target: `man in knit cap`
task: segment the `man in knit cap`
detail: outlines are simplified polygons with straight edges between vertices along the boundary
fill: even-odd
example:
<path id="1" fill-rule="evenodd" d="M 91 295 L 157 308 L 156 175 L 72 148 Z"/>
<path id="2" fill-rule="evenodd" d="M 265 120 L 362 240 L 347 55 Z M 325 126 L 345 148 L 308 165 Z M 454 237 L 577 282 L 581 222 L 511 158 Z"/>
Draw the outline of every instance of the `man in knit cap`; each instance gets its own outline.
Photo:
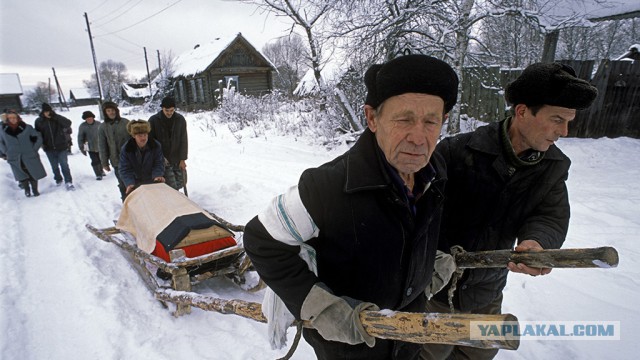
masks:
<path id="1" fill-rule="evenodd" d="M 162 147 L 163 155 L 166 160 L 165 165 L 165 177 L 167 184 L 177 190 L 184 187 L 184 181 L 186 169 L 186 162 L 188 155 L 188 145 L 187 126 L 185 118 L 180 114 L 175 111 L 175 100 L 171 97 L 166 97 L 162 99 L 160 111 L 149 118 L 149 122 L 151 126 L 151 138 L 159 141 Z"/>
<path id="2" fill-rule="evenodd" d="M 42 147 L 50 163 L 53 172 L 56 185 L 61 185 L 64 179 L 67 190 L 75 190 L 71 173 L 68 161 L 68 155 L 70 151 L 71 120 L 63 116 L 56 113 L 49 104 L 43 102 L 41 114 L 36 120 L 33 127 L 42 134 L 43 143 Z"/>
<path id="3" fill-rule="evenodd" d="M 120 155 L 120 151 L 124 145 L 130 138 L 127 128 L 129 120 L 121 117 L 117 104 L 108 100 L 102 105 L 105 122 L 100 125 L 98 132 L 98 145 L 102 167 L 106 171 L 111 171 L 111 166 L 113 166 L 113 170 L 118 182 L 118 187 L 123 202 L 126 195 L 126 189 L 118 171 Z"/>
<path id="4" fill-rule="evenodd" d="M 474 132 L 446 138 L 437 145 L 436 153 L 442 156 L 447 166 L 447 183 L 439 246 L 441 251 L 449 251 L 452 246 L 460 246 L 467 251 L 481 251 L 511 249 L 515 246 L 515 251 L 532 251 L 561 248 L 567 233 L 570 213 L 566 184 L 570 161 L 554 144 L 559 138 L 567 136 L 569 123 L 576 117 L 576 110 L 588 108 L 597 96 L 596 88 L 578 77 L 571 67 L 558 63 L 537 63 L 526 68 L 520 76 L 505 88 L 505 98 L 511 106 L 510 115 L 507 119 L 481 127 Z M 510 263 L 506 269 L 468 269 L 458 282 L 451 302 L 457 312 L 496 314 L 501 313 L 502 293 L 509 271 L 538 276 L 549 274 L 551 269 L 529 267 L 523 264 Z M 423 346 L 422 359 L 492 359 L 499 350 L 432 344 Z M 426 312 L 449 312 L 448 285 L 429 301 L 426 307 Z M 536 298 L 531 298 L 532 305 L 544 306 L 543 302 L 535 305 Z"/>
<path id="5" fill-rule="evenodd" d="M 457 100 L 458 78 L 452 68 L 443 61 L 424 55 L 406 55 L 369 68 L 365 75 L 367 94 L 364 110 L 368 127 L 351 149 L 331 162 L 305 171 L 296 185 L 275 199 L 270 206 L 247 224 L 244 235 L 245 249 L 261 277 L 286 306 L 293 318 L 310 321 L 313 329 L 304 328 L 303 333 L 319 359 L 415 359 L 421 347 L 412 343 L 373 338 L 363 328 L 358 315 L 363 310 L 388 309 L 413 312 L 423 311 L 434 268 L 446 175 L 440 157 L 433 154 L 444 121 Z M 282 345 L 277 337 L 272 343 Z"/>
<path id="6" fill-rule="evenodd" d="M 77 141 L 78 139 L 78 146 L 81 152 L 85 157 L 88 154 L 91 160 L 91 164 L 97 180 L 101 180 L 105 174 L 102 167 L 99 154 L 98 137 L 98 132 L 101 122 L 95 119 L 95 115 L 90 111 L 84 111 L 81 118 L 86 121 L 79 126 Z"/>

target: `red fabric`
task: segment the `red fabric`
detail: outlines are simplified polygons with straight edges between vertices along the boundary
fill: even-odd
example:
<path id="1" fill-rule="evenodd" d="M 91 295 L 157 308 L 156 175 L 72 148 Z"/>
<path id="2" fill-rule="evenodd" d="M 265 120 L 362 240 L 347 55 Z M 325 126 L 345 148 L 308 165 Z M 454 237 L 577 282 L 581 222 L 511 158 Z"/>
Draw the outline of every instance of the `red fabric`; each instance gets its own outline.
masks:
<path id="1" fill-rule="evenodd" d="M 181 249 L 185 251 L 186 257 L 191 258 L 207 254 L 233 246 L 237 244 L 233 237 L 226 237 L 184 247 L 178 247 L 175 249 Z M 156 240 L 156 246 L 152 254 L 170 263 L 170 257 L 160 242 Z"/>

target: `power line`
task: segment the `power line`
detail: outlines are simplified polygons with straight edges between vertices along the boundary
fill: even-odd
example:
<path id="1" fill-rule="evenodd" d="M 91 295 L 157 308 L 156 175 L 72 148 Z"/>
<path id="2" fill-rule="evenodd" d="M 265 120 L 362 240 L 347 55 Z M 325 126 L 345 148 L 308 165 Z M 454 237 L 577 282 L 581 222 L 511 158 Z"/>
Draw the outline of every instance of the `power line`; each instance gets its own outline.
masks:
<path id="1" fill-rule="evenodd" d="M 179 0 L 175 2 L 155 13 L 131 25 L 121 29 L 105 34 L 100 35 L 95 37 L 101 37 L 109 35 L 114 35 L 112 34 L 118 33 L 131 28 L 155 16 L 163 12 L 173 6 L 182 1 L 183 0 Z"/>
<path id="2" fill-rule="evenodd" d="M 106 18 L 113 16 L 113 13 L 118 11 L 129 4 L 129 2 L 125 0 L 125 2 L 119 6 L 119 7 L 112 11 L 107 12 L 105 15 L 94 20 L 92 23 L 94 22 L 98 22 Z"/>
<path id="3" fill-rule="evenodd" d="M 98 9 L 111 0 L 106 0 L 104 1 L 96 7 L 93 9 L 88 12 L 91 12 L 96 11 Z"/>
<path id="4" fill-rule="evenodd" d="M 107 20 L 100 24 L 96 24 L 95 26 L 100 27 L 119 17 L 128 12 L 143 1 L 144 0 L 139 0 L 139 1 L 133 4 L 127 8 L 123 9 L 120 13 L 116 13 L 115 11 L 111 13 L 113 15 L 112 18 Z"/>

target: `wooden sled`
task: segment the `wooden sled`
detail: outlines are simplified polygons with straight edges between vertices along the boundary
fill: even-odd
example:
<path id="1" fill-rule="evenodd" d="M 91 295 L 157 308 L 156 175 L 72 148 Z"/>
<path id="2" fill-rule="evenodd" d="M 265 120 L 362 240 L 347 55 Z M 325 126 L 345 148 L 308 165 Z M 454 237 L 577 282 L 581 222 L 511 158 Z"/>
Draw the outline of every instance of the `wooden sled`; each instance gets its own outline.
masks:
<path id="1" fill-rule="evenodd" d="M 135 239 L 130 233 L 111 227 L 99 229 L 87 223 L 86 228 L 97 237 L 102 240 L 116 245 L 124 251 L 124 255 L 128 258 L 147 286 L 154 293 L 166 293 L 171 290 L 186 292 L 192 292 L 192 286 L 210 278 L 224 276 L 246 291 L 256 291 L 264 288 L 264 284 L 260 279 L 255 285 L 247 281 L 246 273 L 252 266 L 242 247 L 237 245 L 207 254 L 192 258 L 186 257 L 182 249 L 176 249 L 169 252 L 172 261 L 168 262 L 137 247 Z M 191 306 L 176 303 L 176 310 L 172 313 L 177 317 L 191 312 Z M 158 269 L 165 272 L 171 277 L 169 281 L 161 279 L 157 274 Z M 204 272 L 192 271 L 195 269 L 208 266 L 209 270 Z M 165 301 L 161 300 L 164 306 L 169 307 Z"/>
<path id="2" fill-rule="evenodd" d="M 245 275 L 252 265 L 243 248 L 236 242 L 234 232 L 243 231 L 244 227 L 231 224 L 203 209 L 180 193 L 163 184 L 153 184 L 136 190 L 128 196 L 124 203 L 121 214 L 114 227 L 99 229 L 87 223 L 86 228 L 100 239 L 114 244 L 120 247 L 151 291 L 155 294 L 171 291 L 192 292 L 192 285 L 213 277 L 223 276 L 230 279 L 244 290 L 253 291 L 261 289 L 265 285 L 255 276 L 248 279 Z M 175 316 L 190 313 L 191 306 L 174 302 L 176 306 Z M 163 305 L 167 306 L 167 301 L 160 299 Z"/>

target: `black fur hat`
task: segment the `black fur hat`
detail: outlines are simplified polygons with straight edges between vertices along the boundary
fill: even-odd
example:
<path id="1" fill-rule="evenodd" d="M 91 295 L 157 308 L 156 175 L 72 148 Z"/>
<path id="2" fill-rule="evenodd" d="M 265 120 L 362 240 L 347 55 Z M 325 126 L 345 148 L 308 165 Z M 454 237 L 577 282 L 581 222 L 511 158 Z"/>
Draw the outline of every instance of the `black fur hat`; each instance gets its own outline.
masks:
<path id="1" fill-rule="evenodd" d="M 558 106 L 573 109 L 584 109 L 589 107 L 597 96 L 597 89 L 586 81 L 577 77 L 573 68 L 567 65 L 559 63 L 536 63 L 527 67 L 519 77 L 508 85 L 505 90 L 505 99 L 511 105 L 524 104 L 528 106 L 536 106 L 545 105 Z"/>
<path id="2" fill-rule="evenodd" d="M 164 108 L 175 108 L 176 103 L 174 98 L 167 96 L 168 97 L 164 97 L 161 102 L 161 107 Z"/>
<path id="3" fill-rule="evenodd" d="M 95 117 L 95 115 L 90 111 L 84 111 L 82 114 L 82 119 L 85 120 L 90 117 L 96 118 Z"/>
<path id="4" fill-rule="evenodd" d="M 443 99 L 445 112 L 449 112 L 457 102 L 458 84 L 458 77 L 452 67 L 443 61 L 427 55 L 405 55 L 389 61 L 383 64 L 374 64 L 365 72 L 365 84 L 368 91 L 365 104 L 375 108 L 390 97 L 407 93 L 423 93 L 438 96 Z"/>
<path id="5" fill-rule="evenodd" d="M 52 107 L 47 103 L 42 103 L 42 112 L 51 111 L 52 111 Z"/>

